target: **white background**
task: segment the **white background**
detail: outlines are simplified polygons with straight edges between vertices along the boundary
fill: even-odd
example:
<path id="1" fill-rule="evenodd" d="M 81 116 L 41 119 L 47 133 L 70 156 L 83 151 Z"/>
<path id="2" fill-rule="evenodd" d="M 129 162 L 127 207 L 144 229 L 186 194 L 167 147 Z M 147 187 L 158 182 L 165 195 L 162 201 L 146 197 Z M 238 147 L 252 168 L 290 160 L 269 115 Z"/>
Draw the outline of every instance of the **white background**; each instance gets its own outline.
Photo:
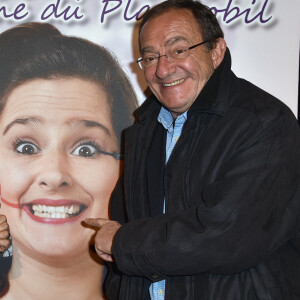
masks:
<path id="1" fill-rule="evenodd" d="M 218 19 L 224 31 L 226 40 L 232 55 L 233 69 L 237 76 L 247 79 L 275 96 L 287 104 L 297 116 L 298 94 L 300 26 L 300 25 L 300 0 L 206 0 L 202 2 L 210 7 L 225 8 L 231 2 L 231 8 L 238 7 L 241 12 L 250 8 L 249 18 L 253 17 L 260 12 L 265 4 L 263 19 L 273 18 L 264 25 L 257 19 L 249 24 L 245 24 L 245 14 L 228 24 L 223 19 L 224 13 L 217 13 Z M 126 17 L 134 16 L 144 5 L 154 6 L 162 0 L 70 0 L 1 0 L 0 5 L 0 28 L 1 32 L 15 25 L 30 21 L 41 21 L 42 12 L 50 4 L 59 4 L 59 13 L 69 6 L 69 15 L 77 8 L 78 15 L 84 15 L 79 21 L 73 18 L 68 21 L 58 18 L 52 17 L 46 20 L 54 25 L 64 34 L 83 37 L 106 47 L 115 53 L 134 86 L 140 103 L 145 99 L 144 91 L 146 87 L 142 72 L 134 62 L 139 56 L 137 44 L 137 23 L 134 19 L 130 21 L 125 21 L 124 16 L 126 5 L 130 5 Z M 7 13 L 12 14 L 15 8 L 23 2 L 26 6 L 24 10 L 19 16 L 28 11 L 27 17 L 18 21 L 11 18 L 5 18 L 3 12 L 4 6 Z M 121 7 L 104 16 L 104 24 L 100 20 L 106 1 L 110 5 L 106 8 L 115 8 L 119 3 Z M 227 17 L 227 21 L 233 15 L 234 11 Z"/>

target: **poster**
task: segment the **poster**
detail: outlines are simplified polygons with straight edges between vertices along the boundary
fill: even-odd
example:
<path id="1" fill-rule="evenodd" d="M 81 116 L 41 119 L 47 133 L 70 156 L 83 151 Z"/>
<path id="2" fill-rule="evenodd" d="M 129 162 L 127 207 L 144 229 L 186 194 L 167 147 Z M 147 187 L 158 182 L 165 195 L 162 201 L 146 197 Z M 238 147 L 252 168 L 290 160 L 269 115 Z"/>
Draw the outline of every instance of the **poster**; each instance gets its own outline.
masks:
<path id="1" fill-rule="evenodd" d="M 237 76 L 247 79 L 275 96 L 284 102 L 297 114 L 299 65 L 299 25 L 300 21 L 297 14 L 300 5 L 298 0 L 292 0 L 287 4 L 282 0 L 278 1 L 270 0 L 206 0 L 202 2 L 212 8 L 218 19 L 225 34 L 225 38 L 233 58 L 233 69 Z M 30 21 L 43 22 L 49 22 L 54 25 L 66 35 L 73 35 L 85 38 L 110 49 L 116 54 L 132 82 L 140 102 L 145 99 L 144 91 L 146 87 L 142 72 L 134 61 L 139 57 L 137 38 L 137 21 L 146 10 L 163 1 L 157 0 L 140 1 L 135 0 L 42 0 L 19 1 L 15 0 L 2 0 L 0 6 L 0 24 L 1 32 L 17 24 Z"/>
<path id="2" fill-rule="evenodd" d="M 300 1 L 294 0 L 289 2 L 270 0 L 207 0 L 203 3 L 209 6 L 216 15 L 224 31 L 226 40 L 233 59 L 233 69 L 237 76 L 245 78 L 277 97 L 289 106 L 296 116 L 298 107 L 300 21 L 297 13 L 300 8 Z M 9 0 L 0 2 L 0 32 L 26 22 L 39 22 L 53 24 L 63 35 L 80 37 L 87 39 L 112 51 L 116 56 L 121 66 L 131 81 L 139 102 L 142 103 L 149 92 L 141 71 L 135 61 L 139 56 L 137 37 L 138 22 L 145 10 L 162 1 L 114 0 L 27 0 Z M 62 235 L 52 228 L 43 230 L 48 225 L 40 222 L 36 231 L 33 227 L 23 227 L 23 232 L 30 233 L 22 242 L 34 241 L 26 250 L 31 251 L 39 240 L 45 247 L 39 251 L 47 254 L 47 261 L 37 255 L 35 260 L 20 263 L 12 278 L 21 278 L 25 271 L 30 273 L 30 285 L 38 295 L 42 288 L 45 294 L 54 284 L 57 291 L 56 299 L 101 299 L 101 282 L 105 271 L 102 264 L 88 248 L 88 242 L 91 231 L 87 235 L 87 240 L 76 239 L 76 233 L 89 229 L 83 228 L 71 229 Z M 60 197 L 62 213 L 74 216 L 89 205 L 89 200 L 73 203 L 64 200 Z M 40 214 L 51 213 L 51 201 L 35 201 L 30 208 Z M 97 207 L 91 216 L 98 217 L 101 211 L 106 211 L 109 196 L 119 172 L 115 171 L 110 182 L 111 187 L 106 196 L 103 207 Z M 69 90 L 76 91 L 71 96 L 80 95 L 82 82 L 64 82 L 56 83 L 65 88 L 70 86 Z M 111 149 L 103 149 L 109 154 L 105 157 L 113 162 L 116 171 L 120 164 L 112 154 L 118 153 L 113 140 Z M 1 182 L 3 199 L 8 202 L 11 194 L 4 190 L 8 187 Z M 21 171 L 16 174 L 16 185 L 11 187 L 13 191 L 18 189 L 20 173 L 24 177 L 29 175 Z M 87 175 L 88 178 L 100 176 L 103 180 L 108 178 L 107 172 L 100 174 L 96 172 Z M 89 141 L 84 144 L 84 151 L 95 151 L 96 147 Z M 105 136 L 104 130 L 111 131 L 109 119 L 104 125 L 105 129 L 97 129 Z M 92 294 L 92 296 L 79 296 L 77 289 Z M 9 176 L 9 172 L 2 163 L 1 172 Z M 79 145 L 71 149 L 73 154 L 83 148 Z M 22 213 L 16 209 L 15 216 L 22 220 Z M 32 168 L 30 164 L 24 165 L 22 171 Z M 102 170 L 112 170 L 111 165 L 105 165 Z M 93 256 L 88 265 L 85 260 L 88 256 Z M 14 148 L 23 150 L 22 143 Z M 15 254 L 16 259 L 23 253 L 20 251 Z M 44 295 L 44 299 L 52 299 L 50 295 Z M 28 90 L 21 90 L 17 96 L 21 95 Z M 81 249 L 78 245 L 84 245 L 81 252 L 75 249 Z M 61 181 L 68 185 L 68 178 Z M 85 90 L 89 90 L 91 86 L 85 86 Z M 48 166 L 52 168 L 52 163 L 48 161 Z M 47 212 L 41 206 L 47 206 Z M 103 120 L 107 116 L 103 112 Z M 75 253 L 66 248 L 74 249 Z M 61 256 L 59 251 L 66 253 Z M 83 179 L 76 177 L 78 181 Z M 21 230 L 18 235 L 22 236 Z"/>

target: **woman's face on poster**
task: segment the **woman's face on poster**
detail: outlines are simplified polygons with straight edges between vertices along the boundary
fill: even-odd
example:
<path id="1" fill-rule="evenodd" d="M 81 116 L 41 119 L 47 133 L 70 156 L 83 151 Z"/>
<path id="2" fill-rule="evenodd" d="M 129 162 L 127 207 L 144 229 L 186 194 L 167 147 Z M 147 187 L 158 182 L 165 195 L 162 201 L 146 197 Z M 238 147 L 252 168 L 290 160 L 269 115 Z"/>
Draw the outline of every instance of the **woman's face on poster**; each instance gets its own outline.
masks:
<path id="1" fill-rule="evenodd" d="M 94 231 L 81 225 L 81 221 L 88 217 L 108 217 L 108 200 L 119 176 L 119 161 L 113 157 L 102 152 L 118 152 L 118 142 L 112 123 L 110 109 L 106 93 L 102 87 L 89 81 L 76 78 L 59 78 L 57 79 L 36 79 L 16 87 L 10 94 L 0 117 L 0 178 L 2 198 L 1 212 L 7 216 L 10 225 L 13 241 L 23 253 L 48 257 L 64 256 L 69 257 L 87 253 L 88 244 Z"/>

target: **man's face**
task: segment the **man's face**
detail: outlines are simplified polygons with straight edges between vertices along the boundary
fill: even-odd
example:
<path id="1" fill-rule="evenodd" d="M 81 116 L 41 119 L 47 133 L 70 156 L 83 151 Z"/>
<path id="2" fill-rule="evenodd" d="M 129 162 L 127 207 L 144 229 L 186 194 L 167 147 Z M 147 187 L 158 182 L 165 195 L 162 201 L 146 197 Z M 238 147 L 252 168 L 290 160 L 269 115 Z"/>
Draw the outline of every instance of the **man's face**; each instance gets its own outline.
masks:
<path id="1" fill-rule="evenodd" d="M 161 103 L 175 115 L 180 114 L 188 110 L 201 91 L 216 67 L 213 61 L 213 51 L 207 51 L 204 44 L 191 50 L 185 58 L 181 59 L 169 59 L 165 56 L 159 58 L 156 64 L 152 65 L 144 69 L 144 74 L 151 90 Z M 169 50 L 176 48 L 184 49 L 204 41 L 198 25 L 193 15 L 189 10 L 183 9 L 179 10 L 171 10 L 149 20 L 142 29 L 140 36 L 141 53 L 143 57 L 149 54 L 154 54 L 158 55 L 167 54 Z"/>

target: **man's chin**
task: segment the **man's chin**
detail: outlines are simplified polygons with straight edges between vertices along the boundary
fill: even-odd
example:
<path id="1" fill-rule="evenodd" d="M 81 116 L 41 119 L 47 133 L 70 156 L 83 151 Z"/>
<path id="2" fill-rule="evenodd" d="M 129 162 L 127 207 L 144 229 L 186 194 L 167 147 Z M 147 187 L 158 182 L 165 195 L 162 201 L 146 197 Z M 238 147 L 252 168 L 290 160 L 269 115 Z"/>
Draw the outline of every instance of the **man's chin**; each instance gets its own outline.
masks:
<path id="1" fill-rule="evenodd" d="M 162 103 L 165 108 L 170 111 L 173 116 L 177 116 L 182 114 L 188 110 L 190 106 L 190 105 L 186 103 L 182 103 L 181 101 L 170 101 L 166 103 L 167 104 Z"/>

